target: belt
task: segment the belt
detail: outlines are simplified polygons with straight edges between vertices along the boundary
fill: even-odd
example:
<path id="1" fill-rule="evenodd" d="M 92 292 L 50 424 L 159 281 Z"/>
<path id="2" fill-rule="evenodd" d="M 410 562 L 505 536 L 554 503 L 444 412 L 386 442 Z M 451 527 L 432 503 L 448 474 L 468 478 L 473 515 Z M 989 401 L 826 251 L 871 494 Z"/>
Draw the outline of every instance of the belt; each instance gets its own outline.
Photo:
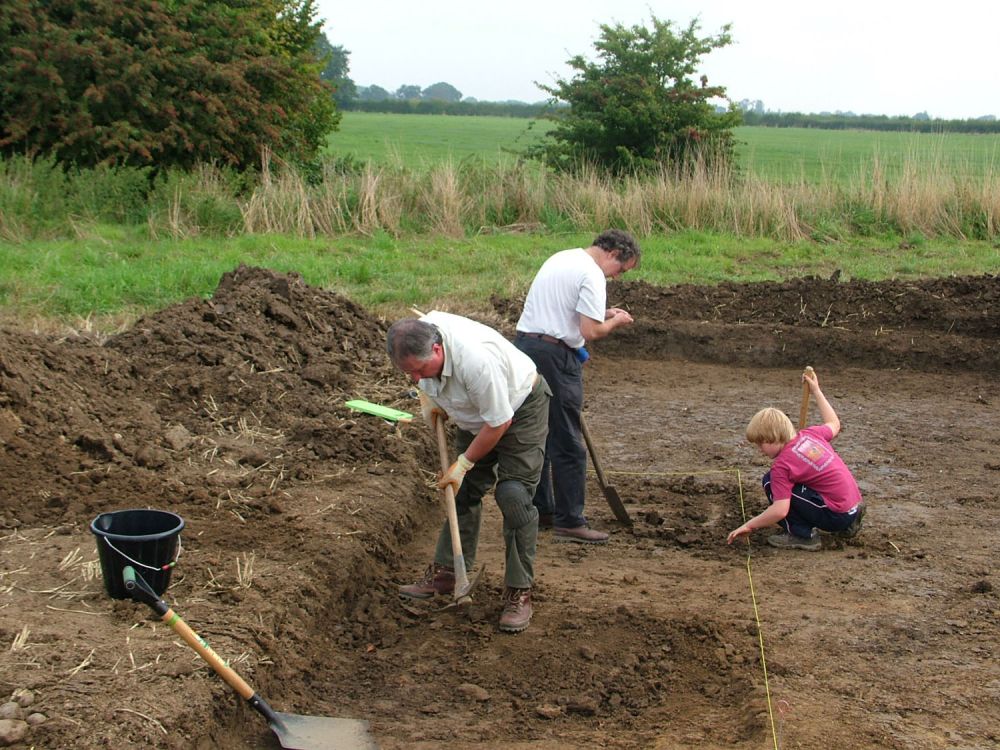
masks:
<path id="1" fill-rule="evenodd" d="M 547 343 L 561 346 L 573 351 L 573 348 L 571 347 L 562 340 L 546 334 L 524 332 L 518 331 L 517 335 L 541 340 Z"/>

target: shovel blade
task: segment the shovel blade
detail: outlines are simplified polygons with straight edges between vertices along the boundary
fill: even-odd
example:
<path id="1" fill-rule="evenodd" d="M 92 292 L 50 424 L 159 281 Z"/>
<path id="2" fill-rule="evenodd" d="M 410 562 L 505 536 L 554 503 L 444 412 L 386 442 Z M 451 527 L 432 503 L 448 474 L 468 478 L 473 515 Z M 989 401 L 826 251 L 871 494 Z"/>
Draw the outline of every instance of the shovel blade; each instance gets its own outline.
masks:
<path id="1" fill-rule="evenodd" d="M 630 526 L 632 525 L 632 521 L 615 487 L 611 485 L 605 485 L 602 489 L 610 508 L 618 521 Z"/>
<path id="2" fill-rule="evenodd" d="M 367 721 L 343 718 L 317 717 L 275 712 L 278 721 L 269 723 L 282 748 L 289 750 L 377 750 L 378 748 Z"/>
<path id="3" fill-rule="evenodd" d="M 461 588 L 457 581 L 453 594 L 453 598 L 451 602 L 438 609 L 441 611 L 458 607 L 471 603 L 472 599 L 471 594 L 479 580 L 485 569 L 485 565 L 481 565 L 465 583 Z"/>

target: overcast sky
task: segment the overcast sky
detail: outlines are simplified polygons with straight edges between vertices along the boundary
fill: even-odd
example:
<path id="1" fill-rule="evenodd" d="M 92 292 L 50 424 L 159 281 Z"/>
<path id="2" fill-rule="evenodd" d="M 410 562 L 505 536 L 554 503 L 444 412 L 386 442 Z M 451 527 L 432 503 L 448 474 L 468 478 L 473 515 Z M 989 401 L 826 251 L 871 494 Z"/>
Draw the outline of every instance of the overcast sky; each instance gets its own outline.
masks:
<path id="1" fill-rule="evenodd" d="M 695 17 L 701 21 L 701 36 L 717 35 L 723 24 L 731 23 L 734 43 L 701 59 L 710 83 L 725 86 L 731 99 L 760 99 L 768 111 L 850 111 L 860 114 L 912 115 L 926 110 L 932 117 L 967 118 L 990 114 L 1000 117 L 1000 3 L 996 0 L 951 0 L 939 4 L 910 0 L 840 0 L 834 3 L 805 0 L 546 0 L 382 2 L 316 0 L 328 40 L 349 50 L 350 76 L 359 86 L 375 84 L 392 91 L 404 84 L 429 85 L 443 80 L 475 99 L 541 101 L 547 96 L 534 85 L 572 75 L 565 61 L 577 53 L 592 58 L 600 23 L 647 24 L 651 12 L 682 27 Z"/>

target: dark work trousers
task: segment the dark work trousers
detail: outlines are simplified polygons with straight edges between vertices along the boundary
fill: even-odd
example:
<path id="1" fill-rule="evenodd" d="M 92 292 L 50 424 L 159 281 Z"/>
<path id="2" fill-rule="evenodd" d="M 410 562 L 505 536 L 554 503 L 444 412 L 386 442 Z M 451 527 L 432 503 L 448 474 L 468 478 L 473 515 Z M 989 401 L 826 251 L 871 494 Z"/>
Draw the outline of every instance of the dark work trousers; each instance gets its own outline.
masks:
<path id="1" fill-rule="evenodd" d="M 543 378 L 539 378 L 532 391 L 513 416 L 512 423 L 489 454 L 476 462 L 466 475 L 455 498 L 459 533 L 467 570 L 472 570 L 476 560 L 484 495 L 496 486 L 497 501 L 504 519 L 503 534 L 505 545 L 505 586 L 529 590 L 533 585 L 538 524 L 536 510 L 531 503 L 542 469 L 550 391 Z M 454 567 L 450 525 L 445 519 L 440 532 L 435 553 L 435 563 Z M 456 428 L 455 436 L 457 452 L 464 453 L 475 437 L 473 433 Z M 510 486 L 504 489 L 504 484 L 515 485 L 513 503 Z M 501 492 L 507 497 L 506 502 L 500 499 Z"/>
<path id="2" fill-rule="evenodd" d="M 586 524 L 584 513 L 586 477 L 586 453 L 580 428 L 580 416 L 583 400 L 582 366 L 573 350 L 566 346 L 518 334 L 514 345 L 530 357 L 551 388 L 553 395 L 549 405 L 549 428 L 541 480 L 533 498 L 533 503 L 540 513 L 552 513 L 554 526 L 562 528 L 575 528 Z"/>
<path id="3" fill-rule="evenodd" d="M 779 524 L 789 533 L 797 537 L 810 538 L 815 528 L 830 532 L 842 531 L 848 528 L 855 518 L 855 513 L 839 513 L 831 510 L 820 493 L 802 484 L 793 485 L 788 515 Z M 767 471 L 762 478 L 763 487 L 769 503 L 774 502 L 771 487 L 771 472 Z"/>

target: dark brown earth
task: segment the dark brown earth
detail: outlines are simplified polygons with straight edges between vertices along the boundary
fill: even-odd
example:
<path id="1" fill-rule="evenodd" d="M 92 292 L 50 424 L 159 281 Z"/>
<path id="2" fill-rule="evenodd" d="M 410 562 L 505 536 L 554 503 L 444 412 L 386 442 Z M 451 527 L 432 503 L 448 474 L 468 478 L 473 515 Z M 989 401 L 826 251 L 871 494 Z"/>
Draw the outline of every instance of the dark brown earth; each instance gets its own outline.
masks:
<path id="1" fill-rule="evenodd" d="M 587 370 L 587 416 L 605 467 L 636 522 L 631 530 L 616 523 L 594 483 L 587 502 L 593 524 L 613 532 L 609 546 L 580 548 L 540 534 L 535 616 L 529 630 L 515 637 L 497 632 L 502 559 L 496 507 L 488 505 L 479 560 L 487 567 L 471 607 L 444 612 L 398 602 L 394 589 L 423 570 L 442 514 L 430 482 L 437 457 L 423 423 L 399 426 L 347 410 L 344 400 L 360 398 L 418 412 L 404 377 L 392 371 L 382 351 L 385 323 L 341 296 L 309 287 L 296 276 L 243 267 L 224 277 L 211 300 L 192 300 L 156 313 L 107 340 L 0 329 L 0 696 L 27 688 L 45 718 L 17 748 L 272 748 L 278 745 L 265 723 L 143 606 L 106 596 L 90 523 L 101 512 L 150 506 L 183 516 L 183 551 L 165 596 L 176 611 L 280 711 L 367 719 L 383 748 L 714 748 L 990 748 L 1000 746 L 1000 608 L 994 534 L 1000 473 L 1000 278 L 986 277 L 875 283 L 808 278 L 778 283 L 658 288 L 638 282 L 611 285 L 609 302 L 631 309 L 637 324 L 597 346 Z M 772 550 L 758 533 L 749 545 L 725 546 L 726 533 L 762 506 L 758 477 L 767 465 L 742 439 L 744 425 L 755 410 L 771 403 L 797 416 L 802 366 L 812 364 L 845 426 L 837 445 L 870 503 L 865 530 L 849 544 L 831 539 L 815 554 Z M 499 326 L 510 334 L 520 301 L 496 299 Z"/>

